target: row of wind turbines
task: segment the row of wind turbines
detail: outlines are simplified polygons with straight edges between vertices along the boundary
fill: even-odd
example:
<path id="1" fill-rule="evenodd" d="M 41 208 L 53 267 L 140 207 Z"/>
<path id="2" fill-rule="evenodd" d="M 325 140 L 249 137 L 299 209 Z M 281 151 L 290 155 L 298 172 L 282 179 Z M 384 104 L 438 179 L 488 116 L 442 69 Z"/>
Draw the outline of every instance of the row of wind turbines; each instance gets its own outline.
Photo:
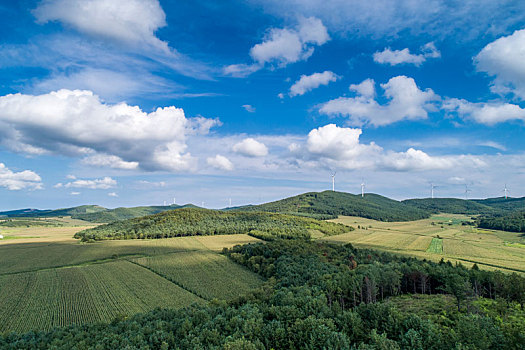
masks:
<path id="1" fill-rule="evenodd" d="M 434 190 L 439 187 L 433 183 L 430 183 L 431 191 L 431 199 L 435 199 L 435 192 Z M 330 174 L 332 181 L 332 191 L 336 192 L 335 191 L 335 179 L 336 173 L 335 171 Z M 465 195 L 465 199 L 468 200 L 469 193 L 473 191 L 472 190 L 468 188 L 468 184 L 465 184 L 465 189 L 464 193 Z M 510 192 L 508 188 L 506 183 L 502 192 L 504 192 L 504 198 L 507 199 Z M 361 196 L 364 197 L 365 186 L 364 179 L 361 184 Z"/>

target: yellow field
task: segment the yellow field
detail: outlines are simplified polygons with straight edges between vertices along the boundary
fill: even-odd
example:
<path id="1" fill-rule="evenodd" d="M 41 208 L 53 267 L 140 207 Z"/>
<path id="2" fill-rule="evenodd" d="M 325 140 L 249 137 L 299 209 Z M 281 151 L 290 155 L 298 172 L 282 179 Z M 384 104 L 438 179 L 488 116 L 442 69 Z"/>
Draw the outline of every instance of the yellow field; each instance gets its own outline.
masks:
<path id="1" fill-rule="evenodd" d="M 58 326 L 110 321 L 118 316 L 126 316 L 150 310 L 156 307 L 177 308 L 214 298 L 231 299 L 262 284 L 261 278 L 219 254 L 222 249 L 259 240 L 246 235 L 199 236 L 144 240 L 116 240 L 85 244 L 72 238 L 74 233 L 87 227 L 77 226 L 78 222 L 69 221 L 62 227 L 37 226 L 33 227 L 0 228 L 0 233 L 11 238 L 0 241 L 0 294 L 3 300 L 0 304 L 0 333 L 14 331 L 43 330 Z"/>
<path id="2" fill-rule="evenodd" d="M 477 263 L 480 268 L 489 269 L 499 269 L 505 271 L 516 271 L 525 273 L 525 250 L 520 243 L 519 234 L 507 232 L 486 230 L 480 230 L 457 223 L 469 217 L 460 215 L 441 214 L 428 219 L 409 222 L 383 222 L 356 217 L 340 217 L 331 221 L 353 226 L 357 230 L 336 236 L 320 238 L 324 241 L 339 243 L 351 243 L 357 247 L 371 248 L 438 261 L 443 258 L 452 262 L 460 262 L 467 266 Z M 438 237 L 443 239 L 443 253 L 426 252 L 434 238 Z"/>

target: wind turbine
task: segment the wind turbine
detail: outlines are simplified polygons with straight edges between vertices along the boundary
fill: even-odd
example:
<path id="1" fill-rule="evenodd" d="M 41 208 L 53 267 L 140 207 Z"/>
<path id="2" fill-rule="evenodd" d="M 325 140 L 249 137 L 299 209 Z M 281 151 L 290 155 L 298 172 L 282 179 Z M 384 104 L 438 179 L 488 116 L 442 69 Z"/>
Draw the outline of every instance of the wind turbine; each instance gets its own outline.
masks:
<path id="1" fill-rule="evenodd" d="M 336 192 L 335 191 L 335 179 L 336 171 L 335 171 L 331 173 L 332 183 L 332 191 Z"/>
<path id="2" fill-rule="evenodd" d="M 364 180 L 362 180 L 361 187 L 361 195 L 363 199 L 364 197 L 365 185 Z"/>
<path id="3" fill-rule="evenodd" d="M 509 191 L 506 184 L 505 184 L 503 192 L 504 192 L 504 195 L 505 199 L 508 199 L 508 195 Z"/>
<path id="4" fill-rule="evenodd" d="M 434 199 L 434 189 L 438 187 L 439 186 L 437 186 L 432 183 L 430 183 L 431 187 L 431 198 Z"/>
<path id="5" fill-rule="evenodd" d="M 468 193 L 472 191 L 469 189 L 468 190 L 468 186 L 469 185 L 465 184 L 465 193 L 464 191 L 465 195 L 465 199 L 468 200 Z"/>
<path id="6" fill-rule="evenodd" d="M 233 199 L 229 198 L 229 206 L 231 209 L 232 205 L 232 200 Z"/>

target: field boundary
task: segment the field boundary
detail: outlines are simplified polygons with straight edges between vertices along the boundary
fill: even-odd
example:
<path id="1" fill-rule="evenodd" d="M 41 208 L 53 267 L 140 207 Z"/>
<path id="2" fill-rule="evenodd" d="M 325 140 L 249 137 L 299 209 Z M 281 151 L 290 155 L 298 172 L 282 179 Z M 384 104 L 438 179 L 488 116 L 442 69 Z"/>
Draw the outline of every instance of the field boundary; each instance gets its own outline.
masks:
<path id="1" fill-rule="evenodd" d="M 205 297 L 199 293 L 189 289 L 178 282 L 158 272 L 147 266 L 141 264 L 135 261 L 130 260 L 126 260 L 129 262 L 147 270 L 151 272 L 181 288 L 189 292 L 202 299 L 207 301 L 211 301 L 212 300 L 206 297 Z"/>

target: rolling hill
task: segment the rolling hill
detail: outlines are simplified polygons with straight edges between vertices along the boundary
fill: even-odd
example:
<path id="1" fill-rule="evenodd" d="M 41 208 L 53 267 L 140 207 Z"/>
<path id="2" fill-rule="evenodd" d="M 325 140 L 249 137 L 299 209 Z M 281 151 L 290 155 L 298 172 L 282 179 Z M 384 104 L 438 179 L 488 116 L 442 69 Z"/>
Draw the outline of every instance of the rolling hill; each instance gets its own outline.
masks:
<path id="1" fill-rule="evenodd" d="M 81 215 L 85 215 L 104 211 L 109 210 L 105 208 L 97 205 L 83 205 L 78 207 L 56 209 L 52 210 L 52 209 L 47 210 L 29 209 L 31 208 L 8 211 L 0 212 L 0 217 L 51 217 Z"/>
<path id="2" fill-rule="evenodd" d="M 0 212 L 0 217 L 23 218 L 43 218 L 67 216 L 71 216 L 72 218 L 96 223 L 106 223 L 149 215 L 171 210 L 182 208 L 197 208 L 194 205 L 188 204 L 186 205 L 154 206 L 143 206 L 127 208 L 122 207 L 113 209 L 109 209 L 95 205 L 85 205 L 76 207 L 50 210 L 28 209 L 23 209 Z"/>
<path id="3" fill-rule="evenodd" d="M 339 215 L 358 216 L 383 221 L 408 221 L 426 218 L 430 216 L 430 212 L 406 204 L 386 197 L 375 194 L 365 194 L 364 199 L 359 195 L 354 195 L 349 193 L 329 191 L 322 192 L 311 192 L 264 204 L 237 208 L 233 211 L 262 211 L 283 213 L 304 216 L 310 216 L 321 219 L 333 218 Z"/>
<path id="4" fill-rule="evenodd" d="M 468 215 L 489 214 L 493 214 L 499 211 L 499 210 L 483 203 L 471 200 L 466 200 L 454 198 L 425 198 L 423 199 L 412 199 L 401 201 L 405 204 L 420 209 L 434 213 L 440 213 L 463 214 Z"/>
<path id="5" fill-rule="evenodd" d="M 307 218 L 299 218 L 295 216 L 264 212 L 239 212 L 189 208 L 184 208 L 131 219 L 114 222 L 78 232 L 75 236 L 83 241 L 122 239 L 165 238 L 173 237 L 202 235 L 249 234 L 258 238 L 271 240 L 275 238 L 310 238 L 310 230 L 315 230 L 327 235 L 343 233 L 354 229 L 348 226 Z"/>

